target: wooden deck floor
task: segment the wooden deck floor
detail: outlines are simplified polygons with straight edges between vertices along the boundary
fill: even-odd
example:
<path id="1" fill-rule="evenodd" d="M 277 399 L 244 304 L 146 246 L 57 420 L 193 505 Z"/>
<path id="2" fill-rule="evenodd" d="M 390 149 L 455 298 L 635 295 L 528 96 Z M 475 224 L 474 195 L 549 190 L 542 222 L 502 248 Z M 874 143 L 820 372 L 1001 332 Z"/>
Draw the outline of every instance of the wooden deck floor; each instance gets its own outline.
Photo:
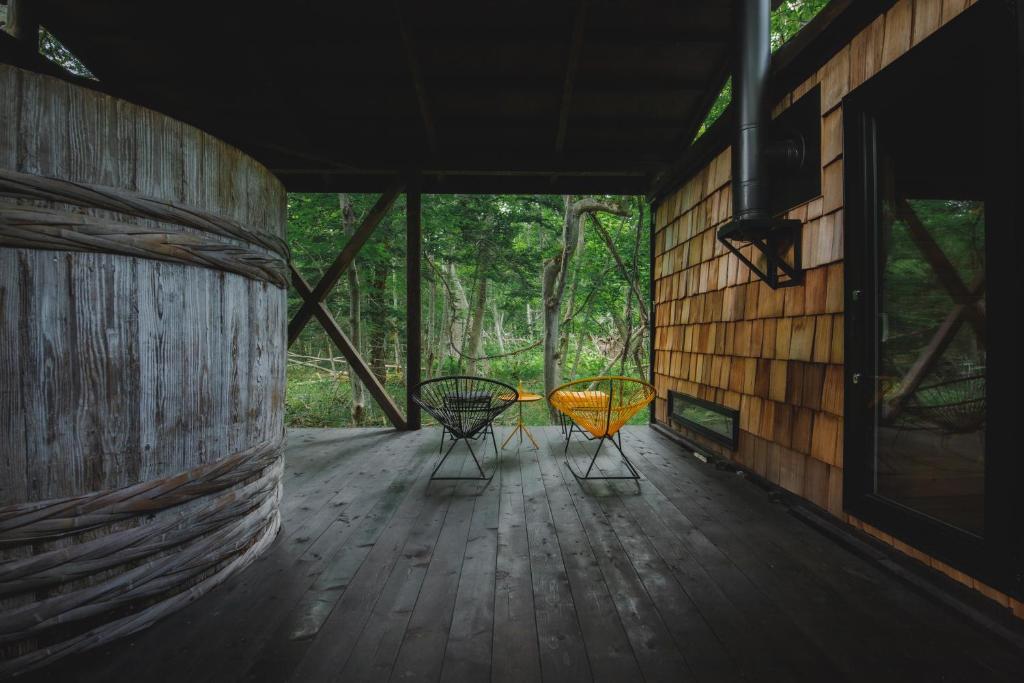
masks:
<path id="1" fill-rule="evenodd" d="M 52 681 L 384 681 L 388 680 L 501 681 L 951 681 L 1024 680 L 1024 656 L 949 610 L 939 606 L 802 523 L 749 482 L 684 455 L 680 447 L 646 427 L 630 427 L 623 443 L 646 479 L 640 484 L 588 485 L 586 492 L 564 468 L 558 429 L 536 430 L 542 450 L 505 450 L 491 485 L 430 483 L 426 480 L 437 457 L 438 430 L 399 434 L 388 430 L 295 430 L 290 435 L 281 535 L 263 558 L 218 589 L 143 633 L 42 670 L 29 678 Z M 582 459 L 592 445 L 579 442 L 571 451 Z"/>

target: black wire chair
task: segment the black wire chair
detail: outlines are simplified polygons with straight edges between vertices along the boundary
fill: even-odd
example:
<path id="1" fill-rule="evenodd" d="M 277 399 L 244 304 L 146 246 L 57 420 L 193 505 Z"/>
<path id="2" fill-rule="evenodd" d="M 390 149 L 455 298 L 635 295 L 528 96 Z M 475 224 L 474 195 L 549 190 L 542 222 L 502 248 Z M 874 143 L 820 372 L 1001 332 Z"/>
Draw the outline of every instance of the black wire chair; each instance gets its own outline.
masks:
<path id="1" fill-rule="evenodd" d="M 411 394 L 412 400 L 443 426 L 442 446 L 445 432 L 451 437 L 451 444 L 431 474 L 431 480 L 489 480 L 493 475 L 486 475 L 472 447 L 472 441 L 478 439 L 485 440 L 489 433 L 497 456 L 498 451 L 492 425 L 495 418 L 515 403 L 518 397 L 516 389 L 504 383 L 479 377 L 463 376 L 449 376 L 427 380 L 414 387 Z M 480 476 L 436 476 L 438 472 L 460 439 L 465 440 L 471 456 Z"/>

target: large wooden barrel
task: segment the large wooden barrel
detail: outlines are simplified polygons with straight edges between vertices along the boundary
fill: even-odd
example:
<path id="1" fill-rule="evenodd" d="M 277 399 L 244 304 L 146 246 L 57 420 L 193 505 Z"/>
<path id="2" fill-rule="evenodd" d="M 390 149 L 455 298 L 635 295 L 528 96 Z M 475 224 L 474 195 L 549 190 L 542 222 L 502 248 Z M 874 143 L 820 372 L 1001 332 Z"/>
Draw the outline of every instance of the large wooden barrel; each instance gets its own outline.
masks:
<path id="1" fill-rule="evenodd" d="M 191 601 L 252 560 L 277 535 L 282 466 L 287 252 L 284 241 L 286 196 L 280 183 L 256 161 L 205 133 L 153 111 L 64 81 L 0 64 L 0 676 L 123 636 Z"/>

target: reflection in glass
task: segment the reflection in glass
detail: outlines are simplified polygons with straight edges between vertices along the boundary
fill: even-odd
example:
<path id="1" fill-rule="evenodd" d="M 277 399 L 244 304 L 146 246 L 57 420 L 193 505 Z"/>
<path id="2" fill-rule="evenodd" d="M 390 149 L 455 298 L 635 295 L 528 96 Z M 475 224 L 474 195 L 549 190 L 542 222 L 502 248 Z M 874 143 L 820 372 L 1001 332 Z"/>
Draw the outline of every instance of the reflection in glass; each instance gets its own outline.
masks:
<path id="1" fill-rule="evenodd" d="M 882 230 L 879 247 L 879 350 L 877 383 L 878 417 L 875 493 L 949 524 L 980 535 L 984 528 L 984 481 L 986 397 L 984 217 L 984 202 L 966 199 L 911 199 L 901 192 L 900 177 L 891 167 L 885 175 L 889 186 L 882 188 Z"/>
<path id="2" fill-rule="evenodd" d="M 733 447 L 736 433 L 738 416 L 737 412 L 724 406 L 719 406 L 676 392 L 670 392 L 671 417 L 675 420 L 712 438 Z"/>

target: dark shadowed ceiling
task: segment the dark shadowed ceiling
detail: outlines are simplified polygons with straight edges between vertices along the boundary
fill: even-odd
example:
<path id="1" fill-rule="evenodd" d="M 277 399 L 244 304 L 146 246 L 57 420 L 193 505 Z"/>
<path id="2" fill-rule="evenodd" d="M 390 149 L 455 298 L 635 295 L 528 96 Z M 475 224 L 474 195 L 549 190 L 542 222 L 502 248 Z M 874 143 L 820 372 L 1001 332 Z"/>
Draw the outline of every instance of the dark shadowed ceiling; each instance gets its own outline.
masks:
<path id="1" fill-rule="evenodd" d="M 369 191 L 384 188 L 397 173 L 421 168 L 427 191 L 643 192 L 653 173 L 679 157 L 724 81 L 730 57 L 732 2 L 715 0 L 668 1 L 650 0 L 531 1 L 337 2 L 310 0 L 271 3 L 179 0 L 174 2 L 39 0 L 42 21 L 100 80 L 106 89 L 203 128 L 245 150 L 271 168 L 292 191 Z"/>

